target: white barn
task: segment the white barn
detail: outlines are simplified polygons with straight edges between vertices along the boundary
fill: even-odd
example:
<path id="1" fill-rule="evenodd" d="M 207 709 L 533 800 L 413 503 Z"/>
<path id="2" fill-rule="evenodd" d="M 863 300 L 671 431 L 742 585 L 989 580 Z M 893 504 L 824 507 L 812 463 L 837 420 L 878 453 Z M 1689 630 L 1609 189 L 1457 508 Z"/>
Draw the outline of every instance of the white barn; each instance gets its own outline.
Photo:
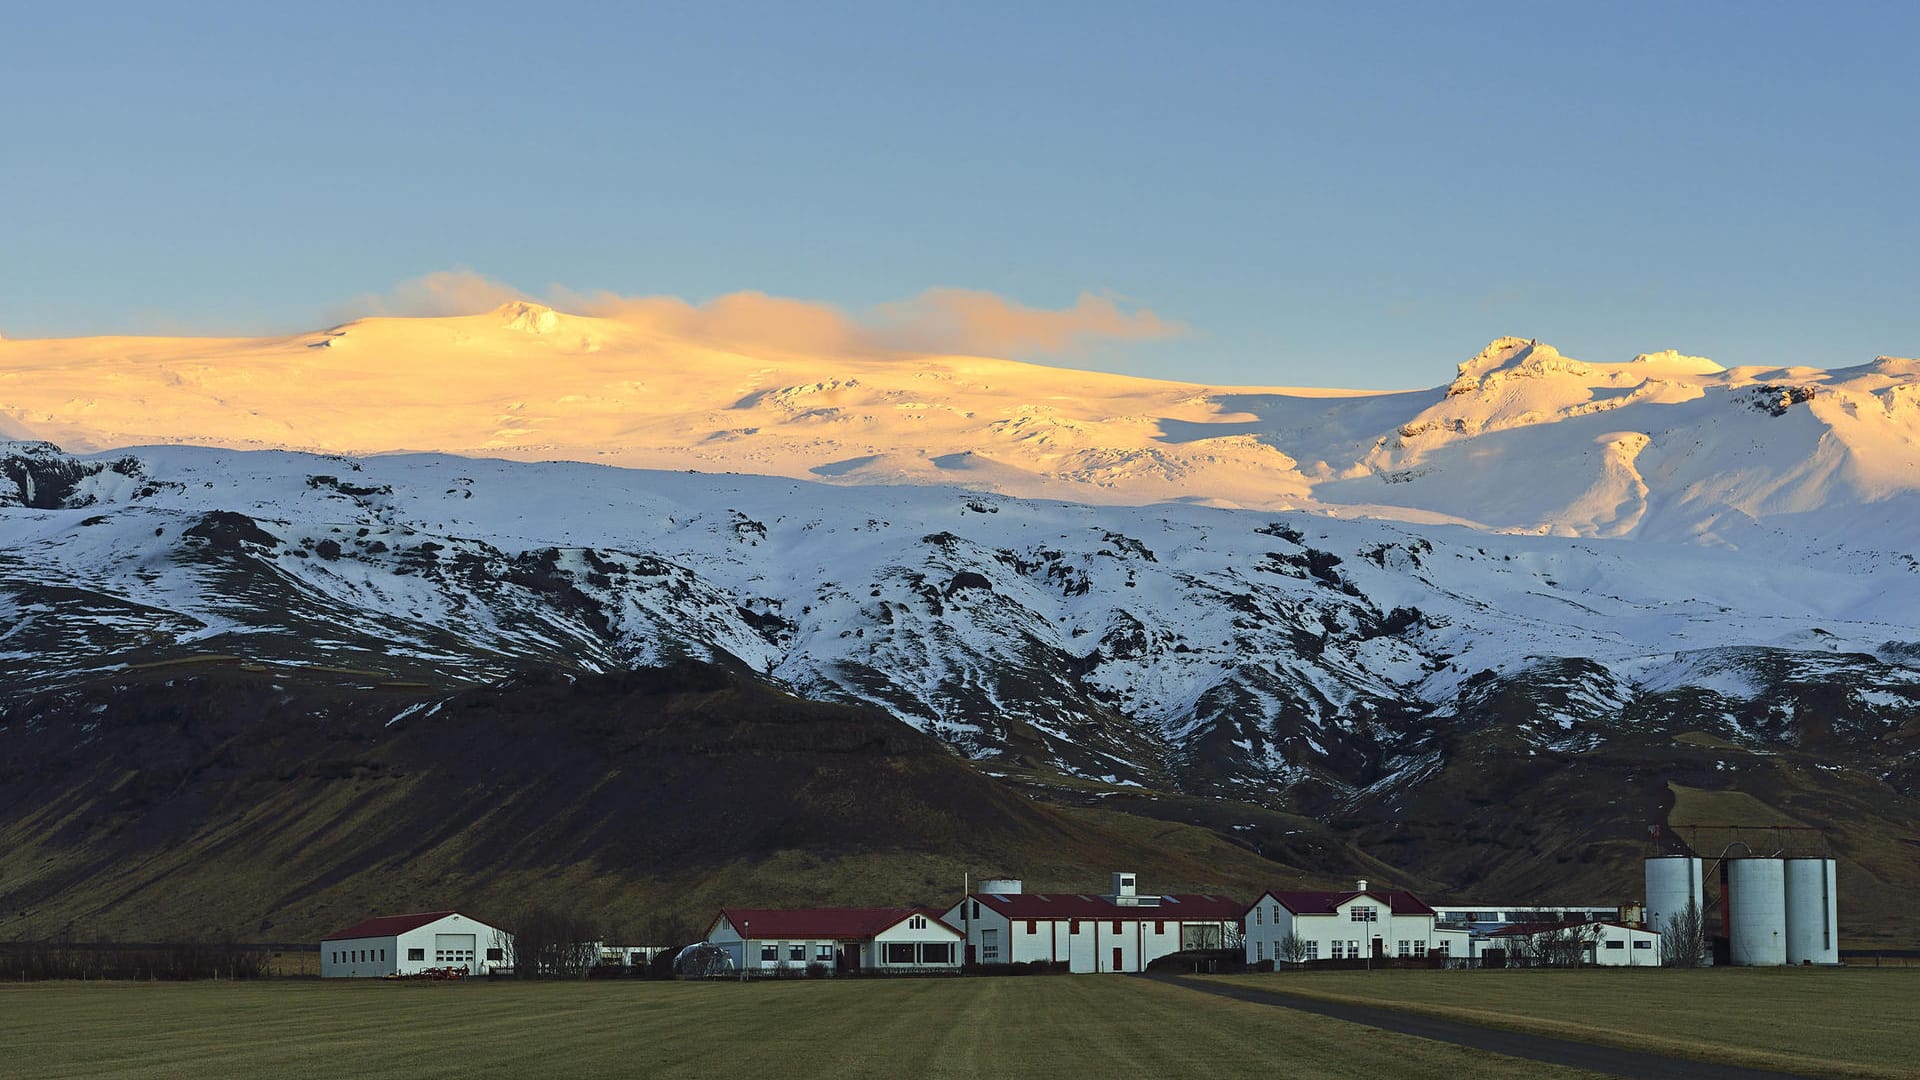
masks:
<path id="1" fill-rule="evenodd" d="M 1348 960 L 1424 959 L 1439 954 L 1464 961 L 1470 954 L 1469 933 L 1464 929 L 1439 926 L 1434 909 L 1408 891 L 1372 889 L 1363 879 L 1356 889 L 1339 891 L 1268 890 L 1244 912 L 1246 961 L 1251 964 L 1269 961 L 1288 962 L 1282 943 L 1289 935 L 1297 939 L 1305 951 L 1301 961 Z"/>
<path id="2" fill-rule="evenodd" d="M 956 972 L 960 969 L 960 933 L 930 910 L 913 908 L 791 910 L 724 908 L 710 925 L 704 940 L 726 951 L 737 970 L 770 974 L 820 963 L 831 971 Z"/>
<path id="3" fill-rule="evenodd" d="M 502 966 L 507 934 L 492 926 L 453 911 L 437 911 L 371 918 L 328 936 L 321 941 L 320 973 L 322 977 L 376 977 L 417 974 L 430 968 L 454 968 L 473 975 Z"/>
<path id="4" fill-rule="evenodd" d="M 1041 962 L 1065 964 L 1074 973 L 1141 972 L 1155 959 L 1184 950 L 1230 948 L 1236 946 L 1243 904 L 1224 896 L 1200 894 L 1138 895 L 1132 873 L 1115 873 L 1110 894 L 1026 894 L 1015 881 L 984 883 L 982 891 L 969 894 L 943 916 L 946 922 L 961 929 L 966 937 L 968 962 L 986 965 Z"/>

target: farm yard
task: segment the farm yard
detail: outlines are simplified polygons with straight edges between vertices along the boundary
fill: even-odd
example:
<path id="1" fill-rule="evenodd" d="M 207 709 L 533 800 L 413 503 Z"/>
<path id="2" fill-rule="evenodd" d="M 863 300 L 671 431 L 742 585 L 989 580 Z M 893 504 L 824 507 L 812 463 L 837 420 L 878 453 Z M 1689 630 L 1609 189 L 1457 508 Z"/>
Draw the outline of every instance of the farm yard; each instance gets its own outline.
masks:
<path id="1" fill-rule="evenodd" d="M 567 1075 L 1004 1076 L 1135 1073 L 1188 1074 L 1201 1062 L 1209 1075 L 1397 1076 L 1566 1077 L 1593 1075 L 1280 1008 L 1226 999 L 1163 981 L 1128 977 L 1066 976 L 1021 978 L 774 980 L 750 983 L 260 981 L 237 983 L 61 983 L 0 986 L 0 1044 L 8 1047 L 8 1075 L 18 1078 L 356 1075 L 370 1077 Z M 1577 972 L 1328 972 L 1198 980 L 1385 1005 L 1570 1039 L 1827 1076 L 1904 1076 L 1920 1071 L 1920 971 Z"/>

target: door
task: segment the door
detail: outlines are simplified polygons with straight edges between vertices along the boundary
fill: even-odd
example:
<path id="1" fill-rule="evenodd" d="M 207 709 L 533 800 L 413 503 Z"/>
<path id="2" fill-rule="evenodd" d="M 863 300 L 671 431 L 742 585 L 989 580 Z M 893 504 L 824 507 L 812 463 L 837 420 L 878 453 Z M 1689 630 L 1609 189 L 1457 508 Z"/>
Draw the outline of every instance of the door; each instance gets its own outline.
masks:
<path id="1" fill-rule="evenodd" d="M 840 971 L 860 971 L 860 945 L 856 943 L 845 943 L 840 949 Z"/>
<path id="2" fill-rule="evenodd" d="M 1372 954 L 1374 959 L 1383 961 L 1386 957 L 1383 938 L 1375 937 L 1372 940 Z"/>
<path id="3" fill-rule="evenodd" d="M 1112 950 L 1112 971 L 1117 972 L 1125 971 L 1123 957 L 1123 949 L 1116 945 Z"/>

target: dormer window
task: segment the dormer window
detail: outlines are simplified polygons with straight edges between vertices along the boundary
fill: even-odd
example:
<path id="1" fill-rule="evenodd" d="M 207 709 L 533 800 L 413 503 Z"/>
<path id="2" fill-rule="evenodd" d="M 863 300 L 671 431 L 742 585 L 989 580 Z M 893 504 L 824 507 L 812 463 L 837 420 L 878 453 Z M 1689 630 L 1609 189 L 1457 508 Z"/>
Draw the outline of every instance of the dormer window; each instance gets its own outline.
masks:
<path id="1" fill-rule="evenodd" d="M 1375 905 L 1368 905 L 1356 904 L 1349 909 L 1349 921 L 1359 923 L 1372 923 L 1377 921 L 1378 909 Z"/>

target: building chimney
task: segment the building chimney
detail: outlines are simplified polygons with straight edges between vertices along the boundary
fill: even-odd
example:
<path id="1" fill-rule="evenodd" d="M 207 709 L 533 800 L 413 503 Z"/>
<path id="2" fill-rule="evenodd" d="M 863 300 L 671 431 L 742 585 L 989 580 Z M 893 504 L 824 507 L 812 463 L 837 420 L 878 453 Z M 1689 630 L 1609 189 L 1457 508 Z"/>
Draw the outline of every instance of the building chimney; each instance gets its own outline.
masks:
<path id="1" fill-rule="evenodd" d="M 1359 892 L 1366 892 L 1368 888 L 1368 883 L 1367 879 L 1359 879 L 1357 883 Z"/>

